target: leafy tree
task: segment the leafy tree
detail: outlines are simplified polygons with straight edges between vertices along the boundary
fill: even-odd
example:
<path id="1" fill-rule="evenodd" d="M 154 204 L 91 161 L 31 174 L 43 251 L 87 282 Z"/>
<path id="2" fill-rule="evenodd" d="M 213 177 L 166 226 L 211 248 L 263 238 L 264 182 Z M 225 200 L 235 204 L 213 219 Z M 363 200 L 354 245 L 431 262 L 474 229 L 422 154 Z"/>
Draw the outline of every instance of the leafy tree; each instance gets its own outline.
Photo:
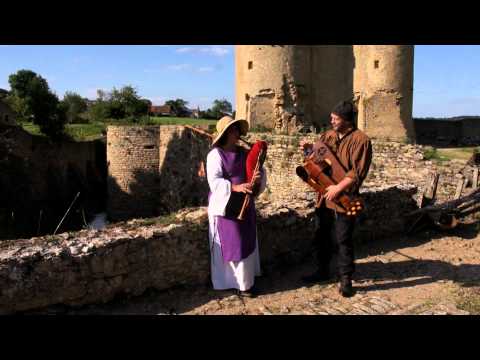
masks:
<path id="1" fill-rule="evenodd" d="M 174 100 L 170 100 L 165 102 L 165 105 L 169 105 L 172 109 L 172 110 L 175 114 L 175 115 L 180 117 L 184 116 L 188 113 L 188 109 L 187 108 L 188 102 L 182 99 L 178 99 Z"/>
<path id="2" fill-rule="evenodd" d="M 82 97 L 78 94 L 74 92 L 68 92 L 68 90 L 65 94 L 63 99 L 60 104 L 64 112 L 68 123 L 76 123 L 81 121 L 80 114 L 87 112 L 87 103 L 86 99 Z"/>
<path id="3" fill-rule="evenodd" d="M 228 100 L 224 99 L 220 99 L 220 100 L 216 99 L 215 101 L 214 99 L 213 105 L 211 109 L 212 114 L 215 118 L 219 119 L 225 115 L 226 114 L 231 114 L 232 112 L 232 105 Z"/>
<path id="4" fill-rule="evenodd" d="M 20 107 L 18 112 L 24 119 L 28 119 L 32 118 L 34 123 L 39 125 L 41 132 L 51 137 L 59 137 L 63 132 L 66 119 L 62 109 L 58 107 L 59 103 L 59 99 L 50 89 L 46 80 L 34 72 L 29 70 L 21 70 L 9 76 L 9 81 L 14 107 Z"/>

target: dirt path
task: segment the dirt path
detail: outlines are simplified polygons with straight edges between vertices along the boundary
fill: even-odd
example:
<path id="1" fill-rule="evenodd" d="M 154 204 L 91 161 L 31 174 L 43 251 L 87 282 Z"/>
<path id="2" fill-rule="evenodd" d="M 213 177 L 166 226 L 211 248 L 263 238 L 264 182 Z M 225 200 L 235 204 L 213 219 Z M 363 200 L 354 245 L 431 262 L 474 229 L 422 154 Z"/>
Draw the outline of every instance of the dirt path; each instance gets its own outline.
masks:
<path id="1" fill-rule="evenodd" d="M 315 269 L 311 262 L 286 269 L 278 269 L 256 280 L 261 295 L 253 299 L 241 298 L 227 291 L 223 292 L 213 291 L 207 286 L 192 288 L 179 288 L 164 292 L 150 291 L 140 297 L 119 300 L 103 305 L 90 306 L 79 309 L 68 309 L 53 307 L 40 312 L 45 313 L 88 314 L 288 314 L 362 314 L 480 314 L 480 238 L 477 234 L 477 224 L 463 226 L 448 235 L 431 232 L 412 238 L 402 238 L 390 241 L 385 240 L 375 245 L 363 245 L 357 251 L 357 270 L 354 283 L 356 295 L 348 300 L 338 294 L 336 283 L 324 285 L 305 286 L 299 278 Z"/>

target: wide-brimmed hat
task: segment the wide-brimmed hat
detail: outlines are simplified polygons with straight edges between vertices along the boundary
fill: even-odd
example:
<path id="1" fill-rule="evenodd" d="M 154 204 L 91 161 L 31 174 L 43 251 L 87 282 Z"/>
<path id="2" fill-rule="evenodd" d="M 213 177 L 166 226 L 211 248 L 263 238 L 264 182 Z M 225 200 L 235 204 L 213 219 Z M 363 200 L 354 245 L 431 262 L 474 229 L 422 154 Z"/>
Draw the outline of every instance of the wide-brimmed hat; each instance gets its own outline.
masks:
<path id="1" fill-rule="evenodd" d="M 249 125 L 247 121 L 243 119 L 233 119 L 232 117 L 228 116 L 224 116 L 217 122 L 216 127 L 216 132 L 214 136 L 215 136 L 212 142 L 213 147 L 227 130 L 229 127 L 235 124 L 239 124 L 240 128 L 240 135 L 243 136 L 247 134 L 249 127 Z"/>

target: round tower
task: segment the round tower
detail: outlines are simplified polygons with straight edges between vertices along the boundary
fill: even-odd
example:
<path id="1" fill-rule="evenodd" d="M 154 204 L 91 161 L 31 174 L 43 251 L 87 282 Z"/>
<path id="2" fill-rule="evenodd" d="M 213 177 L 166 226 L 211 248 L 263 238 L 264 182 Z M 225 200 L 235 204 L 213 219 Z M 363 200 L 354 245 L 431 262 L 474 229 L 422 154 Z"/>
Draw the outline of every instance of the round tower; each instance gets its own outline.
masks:
<path id="1" fill-rule="evenodd" d="M 159 182 L 159 126 L 147 126 L 143 127 L 129 126 L 108 126 L 107 131 L 108 196 L 107 209 L 110 219 L 121 220 L 131 217 L 149 217 L 158 215 L 158 199 L 160 195 Z"/>
<path id="2" fill-rule="evenodd" d="M 310 47 L 306 46 L 278 45 L 237 45 L 235 49 L 236 81 L 236 118 L 242 118 L 247 120 L 252 128 L 262 128 L 291 133 L 310 127 L 312 115 L 309 99 L 311 64 Z"/>
<path id="3" fill-rule="evenodd" d="M 358 127 L 368 135 L 373 138 L 397 140 L 415 139 L 412 115 L 413 99 L 413 75 L 414 47 L 410 45 L 359 45 L 354 47 L 354 56 L 355 60 L 353 85 L 355 97 L 358 105 Z"/>
<path id="4" fill-rule="evenodd" d="M 352 45 L 318 45 L 312 47 L 312 63 L 311 84 L 313 122 L 317 128 L 321 130 L 330 127 L 330 117 L 331 111 L 335 105 L 344 100 L 351 100 L 353 95 L 353 67 L 354 61 Z"/>

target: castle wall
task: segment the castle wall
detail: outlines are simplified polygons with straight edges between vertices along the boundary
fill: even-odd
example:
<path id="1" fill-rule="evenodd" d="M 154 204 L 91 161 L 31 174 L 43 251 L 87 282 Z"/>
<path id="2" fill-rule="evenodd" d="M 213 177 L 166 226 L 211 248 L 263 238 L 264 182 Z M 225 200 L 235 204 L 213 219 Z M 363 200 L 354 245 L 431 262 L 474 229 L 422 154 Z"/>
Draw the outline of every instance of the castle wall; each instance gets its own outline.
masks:
<path id="1" fill-rule="evenodd" d="M 166 217 L 132 220 L 126 223 L 113 224 L 102 230 L 85 230 L 25 240 L 0 241 L 0 314 L 6 314 L 58 304 L 77 306 L 105 302 L 126 294 L 139 295 L 149 288 L 164 290 L 179 285 L 190 286 L 210 284 L 209 248 L 206 236 L 208 229 L 206 207 L 185 209 Z M 437 196 L 441 202 L 455 193 L 456 174 L 465 165 L 453 163 L 440 168 L 432 162 L 423 160 L 422 147 L 391 142 L 376 142 L 374 144 L 374 162 L 362 192 L 367 205 L 364 215 L 358 218 L 354 237 L 357 242 L 382 241 L 386 243 L 405 230 L 404 215 L 417 208 L 415 197 L 416 190 L 422 190 L 431 171 L 437 170 L 441 173 Z M 270 186 L 280 192 L 282 176 L 285 194 L 267 199 L 271 194 L 262 195 L 257 199 L 259 243 L 262 267 L 269 269 L 293 265 L 305 261 L 311 254 L 313 233 L 315 229 L 313 197 L 304 196 L 304 188 L 298 187 L 289 169 L 269 172 Z M 296 162 L 297 158 L 288 151 L 296 146 L 295 137 L 275 138 L 285 150 L 284 160 Z M 281 161 L 283 155 L 274 151 L 276 146 L 272 144 L 268 161 Z M 264 134 L 254 134 L 260 137 L 268 136 Z"/>
<path id="2" fill-rule="evenodd" d="M 159 162 L 160 184 L 159 205 L 164 212 L 174 211 L 189 206 L 201 206 L 207 204 L 207 200 L 209 188 L 205 175 L 205 167 L 206 157 L 210 149 L 210 142 L 206 137 L 182 126 L 160 126 L 160 143 Z"/>
<path id="3" fill-rule="evenodd" d="M 372 45 L 310 46 L 278 45 L 242 45 L 235 48 L 236 74 L 236 90 L 237 118 L 246 118 L 252 127 L 273 129 L 277 132 L 292 134 L 304 130 L 308 130 L 313 124 L 318 130 L 329 127 L 331 110 L 339 101 L 352 99 L 355 95 L 359 109 L 358 126 L 373 138 L 401 140 L 408 138 L 414 139 L 414 128 L 412 118 L 413 94 L 413 46 Z"/>
<path id="4" fill-rule="evenodd" d="M 83 223 L 82 214 L 77 211 L 82 208 L 88 216 L 88 211 L 93 211 L 102 206 L 104 191 L 105 146 L 102 141 L 52 143 L 48 138 L 41 136 L 33 136 L 18 126 L 0 126 L 0 189 L 0 238 L 14 234 L 18 236 L 29 236 L 39 233 L 53 232 L 78 192 L 80 194 L 62 226 L 78 228 L 78 224 Z"/>
<path id="5" fill-rule="evenodd" d="M 330 113 L 334 106 L 341 101 L 352 99 L 353 93 L 353 70 L 354 63 L 353 50 L 352 46 L 331 46 L 312 46 L 313 59 L 311 80 L 312 108 L 312 121 L 318 129 L 324 129 L 330 127 Z"/>
<path id="6" fill-rule="evenodd" d="M 159 158 L 160 146 L 159 126 L 108 126 L 107 131 L 107 152 L 108 174 L 108 205 L 107 209 L 109 216 L 113 219 L 124 219 L 133 214 L 138 217 L 145 217 L 158 215 L 157 203 L 160 192 Z"/>
<path id="7" fill-rule="evenodd" d="M 205 177 L 201 176 L 204 169 L 204 165 L 209 146 L 209 142 L 203 135 L 199 135 L 181 126 L 137 126 L 133 127 L 123 126 L 109 126 L 107 133 L 107 156 L 109 167 L 108 190 L 108 214 L 110 218 L 118 220 L 136 217 L 148 217 L 155 216 L 187 206 L 198 206 L 203 205 L 207 202 L 208 186 Z"/>
<path id="8" fill-rule="evenodd" d="M 414 128 L 412 116 L 413 96 L 413 72 L 414 50 L 413 46 L 405 45 L 360 45 L 354 47 L 355 64 L 354 73 L 354 91 L 358 104 L 358 127 L 363 130 L 372 138 L 400 140 L 415 138 Z"/>
<path id="9" fill-rule="evenodd" d="M 235 49 L 236 79 L 236 117 L 246 119 L 253 128 L 260 128 L 274 129 L 279 132 L 294 132 L 311 126 L 310 78 L 311 72 L 311 49 L 307 46 L 277 45 L 238 45 Z"/>

